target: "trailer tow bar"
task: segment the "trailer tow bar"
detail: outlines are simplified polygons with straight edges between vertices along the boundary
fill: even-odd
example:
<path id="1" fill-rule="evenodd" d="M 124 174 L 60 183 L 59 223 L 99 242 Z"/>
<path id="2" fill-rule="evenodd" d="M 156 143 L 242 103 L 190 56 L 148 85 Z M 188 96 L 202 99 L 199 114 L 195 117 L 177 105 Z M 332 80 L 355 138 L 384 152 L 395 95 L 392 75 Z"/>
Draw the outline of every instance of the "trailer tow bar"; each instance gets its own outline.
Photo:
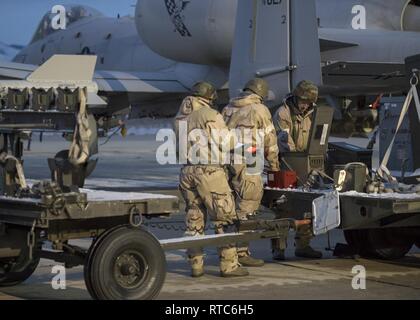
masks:
<path id="1" fill-rule="evenodd" d="M 248 242 L 257 240 L 272 239 L 286 237 L 290 229 L 296 229 L 304 225 L 310 225 L 313 221 L 309 219 L 300 220 L 286 219 L 280 219 L 278 220 L 255 220 L 241 221 L 236 224 L 238 232 L 232 233 L 188 237 L 160 240 L 160 243 L 163 250 L 168 251 L 194 248 L 199 247 L 219 247 L 231 243 Z"/>

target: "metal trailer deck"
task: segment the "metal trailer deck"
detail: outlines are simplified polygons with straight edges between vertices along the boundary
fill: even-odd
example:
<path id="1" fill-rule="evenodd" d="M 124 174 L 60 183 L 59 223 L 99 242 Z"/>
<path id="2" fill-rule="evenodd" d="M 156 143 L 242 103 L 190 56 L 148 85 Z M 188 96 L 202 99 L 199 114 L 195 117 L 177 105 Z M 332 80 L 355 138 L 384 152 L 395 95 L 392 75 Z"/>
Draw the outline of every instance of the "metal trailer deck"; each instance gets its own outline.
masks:
<path id="1" fill-rule="evenodd" d="M 352 229 L 363 229 L 384 227 L 411 226 L 415 225 L 420 226 L 420 195 L 416 194 L 393 193 L 375 194 L 370 194 L 354 192 L 345 192 L 340 194 L 340 203 L 341 221 L 340 228 L 345 230 Z M 320 190 L 304 191 L 300 189 L 274 189 L 266 188 L 263 200 L 263 205 L 275 211 L 280 215 L 289 215 L 288 218 L 294 218 L 298 219 L 308 212 L 312 212 L 312 201 L 328 193 L 332 190 Z M 283 201 L 279 201 L 283 196 Z"/>
<path id="2" fill-rule="evenodd" d="M 351 191 L 339 194 L 339 216 L 332 221 L 337 224 L 329 226 L 331 229 L 336 228 L 342 229 L 349 246 L 353 247 L 354 252 L 365 256 L 386 259 L 397 259 L 405 256 L 414 244 L 420 245 L 420 194 L 394 193 L 370 194 Z M 276 189 L 266 188 L 262 202 L 263 205 L 273 210 L 278 218 L 285 218 L 300 219 L 313 211 L 313 200 L 323 196 L 333 190 L 315 190 L 305 191 L 301 189 Z"/>
<path id="3" fill-rule="evenodd" d="M 0 286 L 13 286 L 26 280 L 35 270 L 42 257 L 64 263 L 66 267 L 84 265 L 85 282 L 92 297 L 98 299 L 149 299 L 154 297 L 160 292 L 165 276 L 165 255 L 158 240 L 143 227 L 143 219 L 166 216 L 179 211 L 179 201 L 177 197 L 171 196 L 141 193 L 122 193 L 81 189 L 81 193 L 70 193 L 53 196 L 47 195 L 40 199 L 0 197 Z M 68 240 L 93 238 L 93 243 L 88 250 L 70 245 Z M 52 242 L 52 250 L 43 249 L 42 244 L 46 241 Z"/>
<path id="4" fill-rule="evenodd" d="M 53 227 L 72 228 L 71 223 L 76 227 L 80 222 L 84 222 L 94 221 L 98 230 L 102 224 L 100 220 L 108 218 L 115 218 L 120 220 L 124 220 L 129 223 L 130 216 L 142 216 L 148 218 L 159 216 L 167 216 L 179 210 L 178 202 L 178 198 L 174 196 L 170 196 L 145 193 L 126 193 L 80 189 L 80 193 L 70 193 L 64 194 L 57 198 L 47 196 L 43 199 L 19 198 L 0 196 L 0 223 L 18 224 L 18 225 L 31 227 L 34 223 L 36 228 L 48 228 Z"/>

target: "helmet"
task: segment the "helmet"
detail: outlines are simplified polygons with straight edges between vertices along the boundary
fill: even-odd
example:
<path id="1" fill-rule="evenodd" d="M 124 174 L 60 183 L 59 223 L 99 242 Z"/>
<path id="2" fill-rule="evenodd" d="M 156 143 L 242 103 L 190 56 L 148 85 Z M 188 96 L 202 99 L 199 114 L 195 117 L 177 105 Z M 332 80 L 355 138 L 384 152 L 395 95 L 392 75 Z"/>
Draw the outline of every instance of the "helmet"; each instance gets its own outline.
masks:
<path id="1" fill-rule="evenodd" d="M 191 91 L 194 96 L 201 97 L 209 100 L 213 100 L 217 99 L 217 94 L 216 90 L 212 84 L 205 82 L 197 82 L 193 87 Z"/>
<path id="2" fill-rule="evenodd" d="M 318 98 L 319 91 L 317 86 L 312 82 L 310 81 L 304 80 L 299 83 L 296 87 L 293 92 L 293 95 L 301 99 L 302 100 L 310 101 L 310 102 L 315 104 L 317 102 Z"/>
<path id="3" fill-rule="evenodd" d="M 269 87 L 268 83 L 264 80 L 260 78 L 254 78 L 253 80 L 249 81 L 246 85 L 244 89 L 244 91 L 250 91 L 258 95 L 263 99 L 267 99 L 269 92 Z"/>

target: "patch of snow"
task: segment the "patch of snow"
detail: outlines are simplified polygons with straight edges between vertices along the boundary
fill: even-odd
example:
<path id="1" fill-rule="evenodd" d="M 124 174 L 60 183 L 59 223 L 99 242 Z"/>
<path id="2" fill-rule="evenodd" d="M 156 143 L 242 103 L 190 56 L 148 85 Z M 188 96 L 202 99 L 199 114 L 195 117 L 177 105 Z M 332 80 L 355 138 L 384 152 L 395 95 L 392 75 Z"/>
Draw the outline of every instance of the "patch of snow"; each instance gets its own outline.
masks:
<path id="1" fill-rule="evenodd" d="M 172 119 L 154 119 L 146 118 L 144 119 L 137 119 L 129 120 L 126 125 L 127 129 L 127 135 L 138 136 L 142 136 L 151 135 L 156 136 L 159 130 L 164 129 L 172 129 Z"/>
<path id="2" fill-rule="evenodd" d="M 379 199 L 383 199 L 412 200 L 420 200 L 420 194 L 412 193 L 392 193 L 372 194 L 362 193 L 354 191 L 347 191 L 349 192 L 339 193 L 340 197 L 343 196 L 359 197 Z M 270 188 L 266 187 L 265 190 L 283 191 L 292 192 L 297 192 L 316 193 L 320 193 L 324 194 L 332 192 L 334 190 L 317 190 L 313 189 L 309 191 L 306 191 L 301 188 L 295 189 L 286 189 Z"/>
<path id="3" fill-rule="evenodd" d="M 94 178 L 86 180 L 85 187 L 89 189 L 97 189 L 102 187 L 111 188 L 135 188 L 158 187 L 172 187 L 172 186 L 176 187 L 178 184 L 178 182 L 174 180 L 172 184 L 166 180 L 161 182 L 153 180 L 147 180 L 149 181 L 141 180 L 115 179 L 102 178 Z"/>
<path id="4" fill-rule="evenodd" d="M 276 191 L 291 192 L 302 193 L 302 192 L 310 194 L 317 194 L 322 193 L 320 194 L 325 194 L 329 193 L 333 191 L 332 189 L 328 189 L 320 190 L 316 189 L 306 190 L 301 187 L 292 189 L 293 188 L 275 188 L 265 187 L 264 190 Z"/>
<path id="5" fill-rule="evenodd" d="M 168 239 L 160 240 L 161 245 L 178 243 L 186 241 L 198 241 L 202 240 L 215 239 L 228 237 L 242 235 L 242 233 L 227 233 L 225 234 L 206 235 L 204 236 L 193 236 L 170 239 Z"/>
<path id="6" fill-rule="evenodd" d="M 113 192 L 97 190 L 84 189 L 80 189 L 81 193 L 86 193 L 89 201 L 94 201 L 92 202 L 101 201 L 138 201 L 145 200 L 168 199 L 172 199 L 174 200 L 179 198 L 173 196 L 157 194 L 142 193 L 118 192 Z"/>
<path id="7" fill-rule="evenodd" d="M 372 194 L 362 193 L 354 191 L 348 191 L 350 192 L 341 193 L 340 196 L 344 196 L 359 197 L 377 199 L 389 199 L 394 200 L 392 199 L 401 200 L 420 200 L 420 195 L 415 193 L 384 193 L 378 194 L 376 193 Z"/>

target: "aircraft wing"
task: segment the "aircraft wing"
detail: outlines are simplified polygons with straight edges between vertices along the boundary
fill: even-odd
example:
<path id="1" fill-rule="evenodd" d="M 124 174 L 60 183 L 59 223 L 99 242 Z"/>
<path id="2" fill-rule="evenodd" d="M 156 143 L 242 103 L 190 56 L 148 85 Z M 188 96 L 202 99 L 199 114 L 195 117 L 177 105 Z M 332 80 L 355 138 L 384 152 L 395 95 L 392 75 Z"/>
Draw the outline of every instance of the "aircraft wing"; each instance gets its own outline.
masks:
<path id="1" fill-rule="evenodd" d="M 407 56 L 418 53 L 418 40 L 420 35 L 416 32 L 404 32 L 373 30 L 359 31 L 355 30 L 318 28 L 318 33 L 321 45 L 323 65 L 322 69 L 324 86 L 329 88 L 328 92 L 339 96 L 387 93 L 401 93 L 407 90 L 409 86 L 404 61 Z"/>
<path id="2" fill-rule="evenodd" d="M 99 91 L 110 93 L 127 93 L 132 94 L 147 93 L 183 93 L 189 91 L 177 79 L 174 71 L 170 70 L 159 72 L 129 72 L 107 71 L 96 71 L 94 75 L 93 80 L 99 85 Z M 38 66 L 26 64 L 16 63 L 0 60 L 0 79 L 11 79 L 24 80 L 33 72 L 38 68 Z"/>
<path id="3" fill-rule="evenodd" d="M 11 62 L 4 60 L 0 60 L 0 79 L 10 79 L 23 80 L 25 79 L 33 72 L 38 68 L 38 66 L 26 64 L 16 63 Z"/>
<path id="4" fill-rule="evenodd" d="M 407 85 L 407 81 L 405 73 L 405 65 L 397 63 L 347 62 L 336 62 L 323 66 L 322 70 L 324 86 L 324 90 L 332 94 L 336 93 L 352 95 L 365 93 L 377 94 L 375 93 L 398 91 L 403 87 Z"/>
<path id="5" fill-rule="evenodd" d="M 147 72 L 128 72 L 106 71 L 97 71 L 94 76 L 94 80 L 98 85 L 100 91 L 109 92 L 145 93 L 181 93 L 188 92 L 188 89 L 181 84 L 177 79 L 174 72 L 170 71 L 154 72 L 153 73 Z"/>

